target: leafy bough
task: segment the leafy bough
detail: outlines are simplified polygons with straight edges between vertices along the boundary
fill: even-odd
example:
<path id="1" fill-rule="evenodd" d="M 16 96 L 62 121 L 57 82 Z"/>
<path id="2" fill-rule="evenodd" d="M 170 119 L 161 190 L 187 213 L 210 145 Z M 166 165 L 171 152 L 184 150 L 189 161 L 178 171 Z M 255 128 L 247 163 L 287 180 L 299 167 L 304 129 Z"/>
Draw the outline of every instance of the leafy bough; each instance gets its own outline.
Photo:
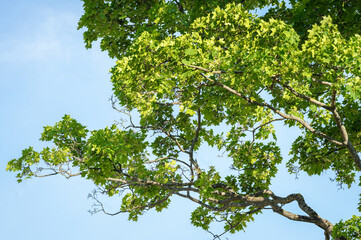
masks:
<path id="1" fill-rule="evenodd" d="M 52 127 L 46 126 L 40 140 L 53 142 L 54 148 L 45 148 L 39 153 L 30 148 L 23 151 L 23 156 L 8 163 L 8 170 L 19 172 L 18 179 L 61 174 L 68 178 L 79 175 L 94 182 L 106 196 L 122 193 L 122 204 L 118 212 L 107 214 L 129 213 L 129 219 L 135 220 L 147 210 L 153 208 L 160 211 L 169 205 L 171 196 L 176 195 L 196 203 L 200 206 L 192 212 L 191 222 L 207 231 L 213 221 L 222 221 L 226 232 L 235 232 L 245 228 L 246 223 L 253 220 L 253 216 L 269 209 L 291 220 L 312 223 L 323 230 L 326 239 L 357 239 L 360 228 L 358 216 L 334 225 L 320 216 L 306 202 L 302 195 L 297 193 L 282 197 L 268 189 L 282 159 L 272 123 L 282 121 L 285 127 L 298 127 L 302 132 L 293 144 L 287 165 L 291 172 L 304 171 L 310 175 L 318 175 L 328 169 L 334 171 L 337 181 L 350 187 L 361 169 L 360 152 L 361 148 L 360 105 L 361 82 L 360 77 L 360 36 L 356 35 L 347 39 L 343 38 L 329 17 L 325 17 L 319 25 L 314 25 L 309 31 L 308 38 L 301 42 L 298 35 L 290 26 L 279 20 L 272 19 L 264 21 L 249 14 L 238 4 L 229 4 L 225 9 L 217 8 L 209 15 L 195 19 L 188 31 L 178 36 L 157 37 L 145 31 L 136 38 L 111 71 L 114 94 L 118 102 L 113 101 L 113 107 L 128 117 L 128 125 L 120 124 L 90 132 L 85 127 L 67 115 Z M 222 176 L 213 166 L 205 166 L 194 155 L 204 143 L 227 153 L 237 174 Z M 290 213 L 283 207 L 296 201 L 303 214 Z M 223 124 L 230 128 L 228 134 L 218 133 L 217 128 Z M 136 124 L 132 117 L 133 109 L 138 111 L 140 119 Z M 93 195 L 100 208 L 96 210 L 107 213 L 100 201 Z"/>

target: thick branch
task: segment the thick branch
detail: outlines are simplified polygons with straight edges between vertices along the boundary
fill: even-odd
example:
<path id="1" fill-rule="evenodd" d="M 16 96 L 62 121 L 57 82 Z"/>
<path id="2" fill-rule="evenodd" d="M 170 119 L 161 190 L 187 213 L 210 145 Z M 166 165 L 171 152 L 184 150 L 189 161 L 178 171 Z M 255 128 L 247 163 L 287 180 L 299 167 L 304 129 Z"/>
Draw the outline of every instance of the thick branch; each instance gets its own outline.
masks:
<path id="1" fill-rule="evenodd" d="M 336 107 L 334 107 L 332 112 L 336 123 L 339 129 L 343 139 L 343 144 L 346 145 L 353 160 L 357 168 L 361 171 L 361 160 L 355 148 L 349 138 L 346 128 L 342 122 L 342 121 L 341 117 L 337 111 Z"/>
<path id="2" fill-rule="evenodd" d="M 333 226 L 328 220 L 322 218 L 308 205 L 306 203 L 302 195 L 300 194 L 291 194 L 286 197 L 280 197 L 275 195 L 272 191 L 268 190 L 264 190 L 257 193 L 253 195 L 240 195 L 231 190 L 223 192 L 217 190 L 213 192 L 213 194 L 224 197 L 229 196 L 228 198 L 219 200 L 212 198 L 207 199 L 211 202 L 218 204 L 223 205 L 223 209 L 227 209 L 231 207 L 239 207 L 244 208 L 250 206 L 255 206 L 259 207 L 263 209 L 269 205 L 273 211 L 287 218 L 295 221 L 299 221 L 313 223 L 320 227 L 326 232 L 331 235 Z M 303 215 L 295 214 L 285 210 L 280 206 L 282 206 L 290 203 L 296 200 L 301 210 L 309 216 Z M 225 184 L 219 183 L 221 184 L 214 184 L 213 187 L 216 188 L 222 188 L 226 190 L 230 189 Z M 265 195 L 271 196 L 271 199 L 265 196 Z"/>
<path id="3" fill-rule="evenodd" d="M 199 137 L 199 133 L 201 129 L 201 114 L 199 108 L 197 111 L 197 126 L 194 138 L 192 140 L 191 146 L 189 152 L 189 156 L 191 164 L 194 165 L 196 171 L 197 171 L 198 174 L 199 172 L 200 174 L 201 170 L 197 162 L 194 158 L 194 148 L 196 144 L 198 141 Z M 193 179 L 193 174 L 192 177 Z"/>
<path id="4" fill-rule="evenodd" d="M 305 95 L 298 92 L 290 86 L 287 84 L 281 84 L 286 88 L 292 93 L 296 96 L 303 99 L 308 101 L 327 110 L 332 111 L 332 107 L 317 100 Z"/>
<path id="5" fill-rule="evenodd" d="M 312 81 L 317 82 L 323 85 L 329 86 L 333 86 L 333 83 L 328 82 L 324 81 L 321 81 L 315 78 L 312 78 Z"/>
<path id="6" fill-rule="evenodd" d="M 183 191 L 191 191 L 198 192 L 198 189 L 188 187 L 192 185 L 192 183 L 178 183 L 174 182 L 170 183 L 161 183 L 156 181 L 146 180 L 141 179 L 134 177 L 130 177 L 132 178 L 131 180 L 127 180 L 116 178 L 107 178 L 108 181 L 120 182 L 121 183 L 134 186 L 147 186 L 151 185 L 154 186 L 158 186 L 167 189 Z"/>

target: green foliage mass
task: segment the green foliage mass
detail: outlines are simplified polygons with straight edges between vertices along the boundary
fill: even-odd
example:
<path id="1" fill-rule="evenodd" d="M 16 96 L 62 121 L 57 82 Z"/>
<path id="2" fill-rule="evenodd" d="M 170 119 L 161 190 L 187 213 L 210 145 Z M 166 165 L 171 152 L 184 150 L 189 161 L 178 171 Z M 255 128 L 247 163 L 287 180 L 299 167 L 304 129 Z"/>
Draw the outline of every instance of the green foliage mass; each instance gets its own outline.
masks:
<path id="1" fill-rule="evenodd" d="M 361 169 L 360 151 L 361 147 L 361 67 L 360 5 L 359 1 L 290 1 L 289 5 L 281 1 L 218 1 L 190 0 L 168 1 L 84 0 L 84 14 L 79 22 L 79 28 L 85 28 L 84 37 L 87 49 L 100 38 L 101 48 L 117 60 L 111 71 L 114 94 L 123 113 L 130 118 L 128 126 L 117 125 L 89 132 L 85 127 L 67 115 L 52 127 L 46 126 L 40 140 L 53 142 L 54 147 L 37 152 L 31 147 L 24 150 L 21 157 L 10 161 L 7 170 L 18 172 L 19 181 L 33 176 L 63 174 L 66 178 L 78 175 L 94 182 L 108 196 L 122 193 L 122 203 L 119 212 L 128 212 L 130 220 L 135 220 L 148 209 L 153 208 L 160 211 L 168 206 L 172 195 L 179 195 L 200 205 L 191 215 L 191 223 L 208 231 L 212 222 L 223 221 L 225 230 L 232 233 L 244 229 L 247 223 L 268 206 L 276 213 L 295 220 L 279 206 L 296 201 L 307 216 L 298 216 L 297 221 L 313 222 L 336 239 L 359 239 L 359 216 L 334 225 L 318 216 L 297 193 L 284 198 L 275 195 L 268 189 L 282 159 L 273 123 L 281 121 L 285 128 L 298 127 L 302 134 L 293 142 L 287 166 L 290 172 L 303 171 L 310 175 L 319 175 L 327 170 L 333 171 L 338 182 L 349 187 L 355 183 Z M 202 161 L 194 155 L 203 144 L 216 148 L 232 159 L 233 174 L 222 176 L 214 166 L 202 166 Z M 262 17 L 251 14 L 250 10 L 266 7 L 270 10 Z M 228 133 L 219 132 L 219 126 L 229 129 Z M 140 121 L 134 121 L 132 117 L 137 111 Z"/>
<path id="2" fill-rule="evenodd" d="M 335 225 L 333 234 L 334 238 L 341 237 L 343 237 L 345 239 L 360 239 L 361 237 L 361 217 L 357 216 L 352 216 L 352 218 L 348 220 L 344 221 L 341 221 Z"/>

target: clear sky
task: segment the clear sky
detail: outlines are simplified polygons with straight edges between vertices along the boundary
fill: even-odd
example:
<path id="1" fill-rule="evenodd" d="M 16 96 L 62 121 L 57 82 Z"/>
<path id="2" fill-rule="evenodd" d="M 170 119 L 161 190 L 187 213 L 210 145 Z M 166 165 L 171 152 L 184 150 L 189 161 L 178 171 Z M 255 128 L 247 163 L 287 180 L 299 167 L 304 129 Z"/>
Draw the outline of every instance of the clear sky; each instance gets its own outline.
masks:
<path id="1" fill-rule="evenodd" d="M 80 0 L 2 0 L 0 11 L 0 174 L 1 207 L 0 220 L 0 239 L 13 240 L 103 239 L 156 240 L 183 240 L 187 239 L 210 240 L 213 236 L 190 224 L 190 214 L 195 205 L 189 202 L 176 198 L 168 209 L 159 214 L 152 211 L 140 217 L 139 222 L 129 222 L 126 215 L 109 216 L 99 213 L 92 216 L 88 212 L 93 202 L 86 197 L 94 187 L 91 183 L 79 178 L 67 180 L 59 176 L 43 179 L 34 179 L 18 184 L 14 174 L 5 171 L 7 161 L 20 156 L 22 149 L 32 146 L 37 150 L 46 145 L 38 141 L 43 126 L 51 125 L 60 120 L 64 114 L 69 114 L 90 129 L 103 128 L 119 118 L 108 100 L 112 93 L 109 70 L 115 62 L 96 47 L 91 50 L 86 50 L 82 41 L 82 32 L 76 30 L 78 20 L 82 14 L 82 4 Z M 328 180 L 332 175 L 324 174 L 319 177 L 308 177 L 302 174 L 296 179 L 282 168 L 271 188 L 278 195 L 285 196 L 291 193 L 302 192 L 307 202 L 323 217 L 333 222 L 348 218 L 357 213 L 358 192 L 355 187 L 349 190 L 339 190 L 335 183 Z M 310 224 L 291 221 L 268 211 L 254 220 L 244 232 L 225 236 L 231 239 L 245 239 L 249 240 L 264 239 L 289 239 L 298 240 L 305 239 L 324 240 L 322 230 Z M 226 160 L 216 157 L 213 152 L 203 150 L 198 153 L 198 157 L 206 164 L 220 165 L 227 170 Z M 296 137 L 297 131 L 285 130 L 278 135 L 279 145 L 284 149 L 285 159 L 292 138 Z M 110 209 L 116 209 L 120 199 L 115 198 L 105 202 Z M 298 212 L 297 207 L 294 203 L 288 209 Z M 220 233 L 221 229 L 216 226 L 215 233 Z"/>

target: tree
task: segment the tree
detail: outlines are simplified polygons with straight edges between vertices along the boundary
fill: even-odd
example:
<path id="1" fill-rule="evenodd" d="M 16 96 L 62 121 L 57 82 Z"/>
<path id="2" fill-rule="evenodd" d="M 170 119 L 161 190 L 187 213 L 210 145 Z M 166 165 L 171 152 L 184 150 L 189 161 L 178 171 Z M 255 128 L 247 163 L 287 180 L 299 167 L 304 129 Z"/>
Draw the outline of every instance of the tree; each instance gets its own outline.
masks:
<path id="1" fill-rule="evenodd" d="M 287 5 L 283 2 L 274 0 L 254 1 L 180 0 L 168 1 L 84 0 L 84 14 L 79 22 L 79 28 L 86 28 L 84 39 L 88 49 L 96 39 L 101 39 L 101 48 L 118 61 L 111 71 L 114 94 L 113 107 L 129 120 L 103 129 L 91 131 L 67 115 L 53 126 L 45 126 L 40 140 L 53 142 L 54 147 L 48 147 L 39 152 L 30 147 L 24 150 L 21 157 L 10 161 L 7 170 L 18 172 L 18 181 L 33 177 L 61 174 L 68 178 L 79 175 L 94 182 L 106 196 L 123 193 L 122 205 L 118 213 L 127 212 L 130 220 L 135 220 L 148 209 L 155 208 L 158 212 L 167 207 L 174 194 L 200 205 L 192 214 L 191 223 L 208 231 L 211 222 L 223 220 L 225 231 L 232 233 L 244 229 L 253 216 L 269 209 L 291 220 L 312 223 L 323 229 L 326 239 L 359 239 L 361 232 L 361 217 L 356 217 L 334 224 L 318 215 L 300 194 L 291 193 L 287 196 L 278 196 L 268 188 L 282 161 L 282 156 L 276 142 L 275 122 L 282 122 L 285 128 L 298 127 L 302 133 L 292 145 L 287 165 L 291 173 L 303 171 L 310 175 L 318 175 L 327 170 L 334 172 L 338 183 L 349 187 L 354 184 L 361 169 L 361 124 L 361 106 L 360 53 L 361 47 L 359 1 L 292 1 Z M 222 176 L 215 167 L 201 165 L 194 154 L 203 145 L 216 148 L 232 159 L 233 174 Z M 286 211 L 283 206 L 296 201 L 304 215 Z M 251 14 L 249 10 L 267 7 L 268 11 L 262 18 Z M 106 211 L 94 195 L 100 207 L 97 211 Z"/>

